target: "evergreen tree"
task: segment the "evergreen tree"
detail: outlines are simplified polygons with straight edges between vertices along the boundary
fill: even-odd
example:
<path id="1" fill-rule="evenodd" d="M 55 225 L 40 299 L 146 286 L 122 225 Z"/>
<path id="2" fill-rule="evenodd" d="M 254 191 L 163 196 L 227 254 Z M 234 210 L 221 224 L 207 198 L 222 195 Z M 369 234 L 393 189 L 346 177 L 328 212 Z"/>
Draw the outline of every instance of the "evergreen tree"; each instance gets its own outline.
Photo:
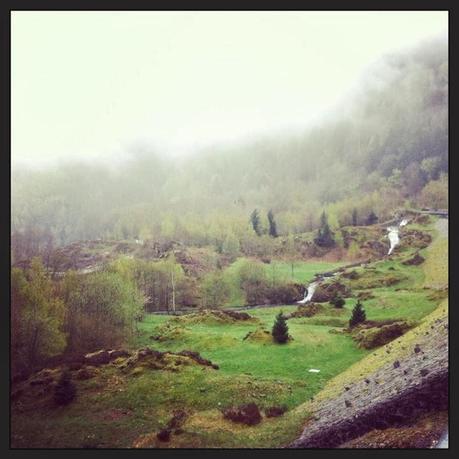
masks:
<path id="1" fill-rule="evenodd" d="M 276 319 L 272 329 L 272 335 L 275 341 L 280 344 L 283 344 L 287 342 L 289 337 L 288 332 L 288 326 L 285 318 L 281 311 L 276 317 Z"/>
<path id="2" fill-rule="evenodd" d="M 270 236 L 275 238 L 278 237 L 277 228 L 276 221 L 275 223 L 273 211 L 271 210 L 270 209 L 267 215 L 267 216 L 269 223 L 269 234 Z"/>
<path id="3" fill-rule="evenodd" d="M 368 216 L 366 220 L 367 225 L 372 225 L 378 222 L 378 218 L 374 212 L 372 211 L 371 211 Z"/>
<path id="4" fill-rule="evenodd" d="M 328 223 L 327 216 L 324 211 L 321 216 L 321 224 L 319 229 L 318 234 L 314 241 L 318 246 L 323 247 L 332 247 L 335 243 L 333 238 L 333 234 Z"/>
<path id="5" fill-rule="evenodd" d="M 353 309 L 351 318 L 349 322 L 349 324 L 351 328 L 365 321 L 366 319 L 366 314 L 362 304 L 358 299 L 357 303 Z"/>
<path id="6" fill-rule="evenodd" d="M 66 370 L 62 374 L 54 390 L 54 400 L 57 405 L 66 405 L 70 403 L 74 399 L 76 395 L 76 388 L 73 382 L 72 383 L 70 372 Z"/>
<path id="7" fill-rule="evenodd" d="M 341 308 L 344 306 L 345 302 L 345 301 L 338 292 L 330 301 L 330 304 L 334 306 L 336 308 Z"/>
<path id="8" fill-rule="evenodd" d="M 357 226 L 358 224 L 358 217 L 357 210 L 355 207 L 352 212 L 352 224 L 353 226 Z"/>
<path id="9" fill-rule="evenodd" d="M 258 236 L 261 236 L 262 232 L 261 224 L 259 215 L 258 210 L 259 209 L 254 209 L 250 217 L 250 220 L 252 224 L 253 229 Z"/>

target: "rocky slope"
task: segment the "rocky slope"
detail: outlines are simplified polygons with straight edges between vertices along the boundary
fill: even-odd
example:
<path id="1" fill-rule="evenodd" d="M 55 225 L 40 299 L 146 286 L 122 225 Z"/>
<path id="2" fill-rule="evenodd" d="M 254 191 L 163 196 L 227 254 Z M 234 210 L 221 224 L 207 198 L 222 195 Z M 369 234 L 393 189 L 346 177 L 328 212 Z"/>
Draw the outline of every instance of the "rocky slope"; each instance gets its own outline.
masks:
<path id="1" fill-rule="evenodd" d="M 301 437 L 289 446 L 299 448 L 325 448 L 336 447 L 373 429 L 384 428 L 402 423 L 420 414 L 435 410 L 446 410 L 448 405 L 448 320 L 446 312 L 437 317 L 427 321 L 428 324 L 413 330 L 411 339 L 402 351 L 408 351 L 402 358 L 398 349 L 393 353 L 395 357 L 370 374 L 359 377 L 354 383 L 343 386 L 341 392 L 333 398 L 320 401 L 314 405 L 313 416 L 305 427 Z M 392 344 L 387 344 L 384 350 L 389 356 L 392 352 Z"/>

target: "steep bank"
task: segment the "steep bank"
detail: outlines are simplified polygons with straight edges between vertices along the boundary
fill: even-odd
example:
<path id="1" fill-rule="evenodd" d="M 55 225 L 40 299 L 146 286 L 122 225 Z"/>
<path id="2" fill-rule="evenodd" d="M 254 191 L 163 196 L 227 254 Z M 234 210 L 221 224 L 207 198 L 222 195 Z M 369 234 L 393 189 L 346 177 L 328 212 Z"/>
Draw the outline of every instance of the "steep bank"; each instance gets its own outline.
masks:
<path id="1" fill-rule="evenodd" d="M 373 437 L 384 436 L 379 429 L 400 428 L 404 425 L 414 423 L 422 416 L 448 410 L 448 300 L 444 300 L 420 325 L 395 341 L 380 348 L 330 381 L 308 406 L 312 413 L 304 428 L 302 435 L 289 446 L 295 448 L 336 448 L 371 432 Z M 427 250 L 427 261 L 423 268 L 425 276 L 424 286 L 440 290 L 448 287 L 448 271 L 447 260 L 448 250 L 447 237 L 448 221 L 440 219 L 435 224 L 437 234 L 435 240 Z M 436 446 L 445 433 L 446 425 L 432 429 L 432 441 L 428 447 Z M 360 440 L 361 447 L 373 447 L 374 440 Z"/>
<path id="2" fill-rule="evenodd" d="M 289 446 L 296 448 L 323 448 L 336 447 L 373 429 L 388 427 L 433 410 L 446 410 L 448 405 L 448 325 L 447 306 L 446 302 L 426 318 L 423 324 L 408 333 L 394 343 L 390 343 L 362 361 L 354 365 L 329 383 L 312 404 L 313 415 L 307 423 L 301 436 Z M 365 372 L 366 366 L 370 368 L 375 360 L 384 363 L 375 371 Z"/>

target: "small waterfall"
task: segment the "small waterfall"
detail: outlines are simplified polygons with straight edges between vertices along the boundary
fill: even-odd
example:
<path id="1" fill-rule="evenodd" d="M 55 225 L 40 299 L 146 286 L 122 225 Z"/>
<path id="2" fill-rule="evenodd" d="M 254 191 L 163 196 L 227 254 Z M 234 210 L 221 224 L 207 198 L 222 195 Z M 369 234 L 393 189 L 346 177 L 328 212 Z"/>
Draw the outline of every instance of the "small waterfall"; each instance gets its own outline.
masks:
<path id="1" fill-rule="evenodd" d="M 311 301 L 312 298 L 318 284 L 318 281 L 315 281 L 308 285 L 308 286 L 305 292 L 303 300 L 298 301 L 297 303 L 300 304 L 304 304 L 310 301 Z"/>
<path id="2" fill-rule="evenodd" d="M 387 228 L 388 232 L 388 236 L 390 244 L 390 247 L 387 255 L 390 255 L 393 251 L 395 247 L 399 244 L 400 240 L 399 235 L 399 231 L 400 227 L 404 226 L 408 223 L 408 219 L 403 219 L 399 224 L 398 226 L 389 227 Z"/>

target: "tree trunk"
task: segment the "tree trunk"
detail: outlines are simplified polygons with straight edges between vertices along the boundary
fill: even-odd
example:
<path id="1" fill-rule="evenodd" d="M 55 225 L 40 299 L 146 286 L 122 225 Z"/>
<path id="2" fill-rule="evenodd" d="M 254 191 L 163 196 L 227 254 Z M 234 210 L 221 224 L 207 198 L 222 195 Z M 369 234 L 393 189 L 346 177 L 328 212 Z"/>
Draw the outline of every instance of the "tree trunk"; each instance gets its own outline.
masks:
<path id="1" fill-rule="evenodd" d="M 176 310 L 175 297 L 175 285 L 174 272 L 172 269 L 171 275 L 172 293 L 172 308 L 175 315 Z"/>

